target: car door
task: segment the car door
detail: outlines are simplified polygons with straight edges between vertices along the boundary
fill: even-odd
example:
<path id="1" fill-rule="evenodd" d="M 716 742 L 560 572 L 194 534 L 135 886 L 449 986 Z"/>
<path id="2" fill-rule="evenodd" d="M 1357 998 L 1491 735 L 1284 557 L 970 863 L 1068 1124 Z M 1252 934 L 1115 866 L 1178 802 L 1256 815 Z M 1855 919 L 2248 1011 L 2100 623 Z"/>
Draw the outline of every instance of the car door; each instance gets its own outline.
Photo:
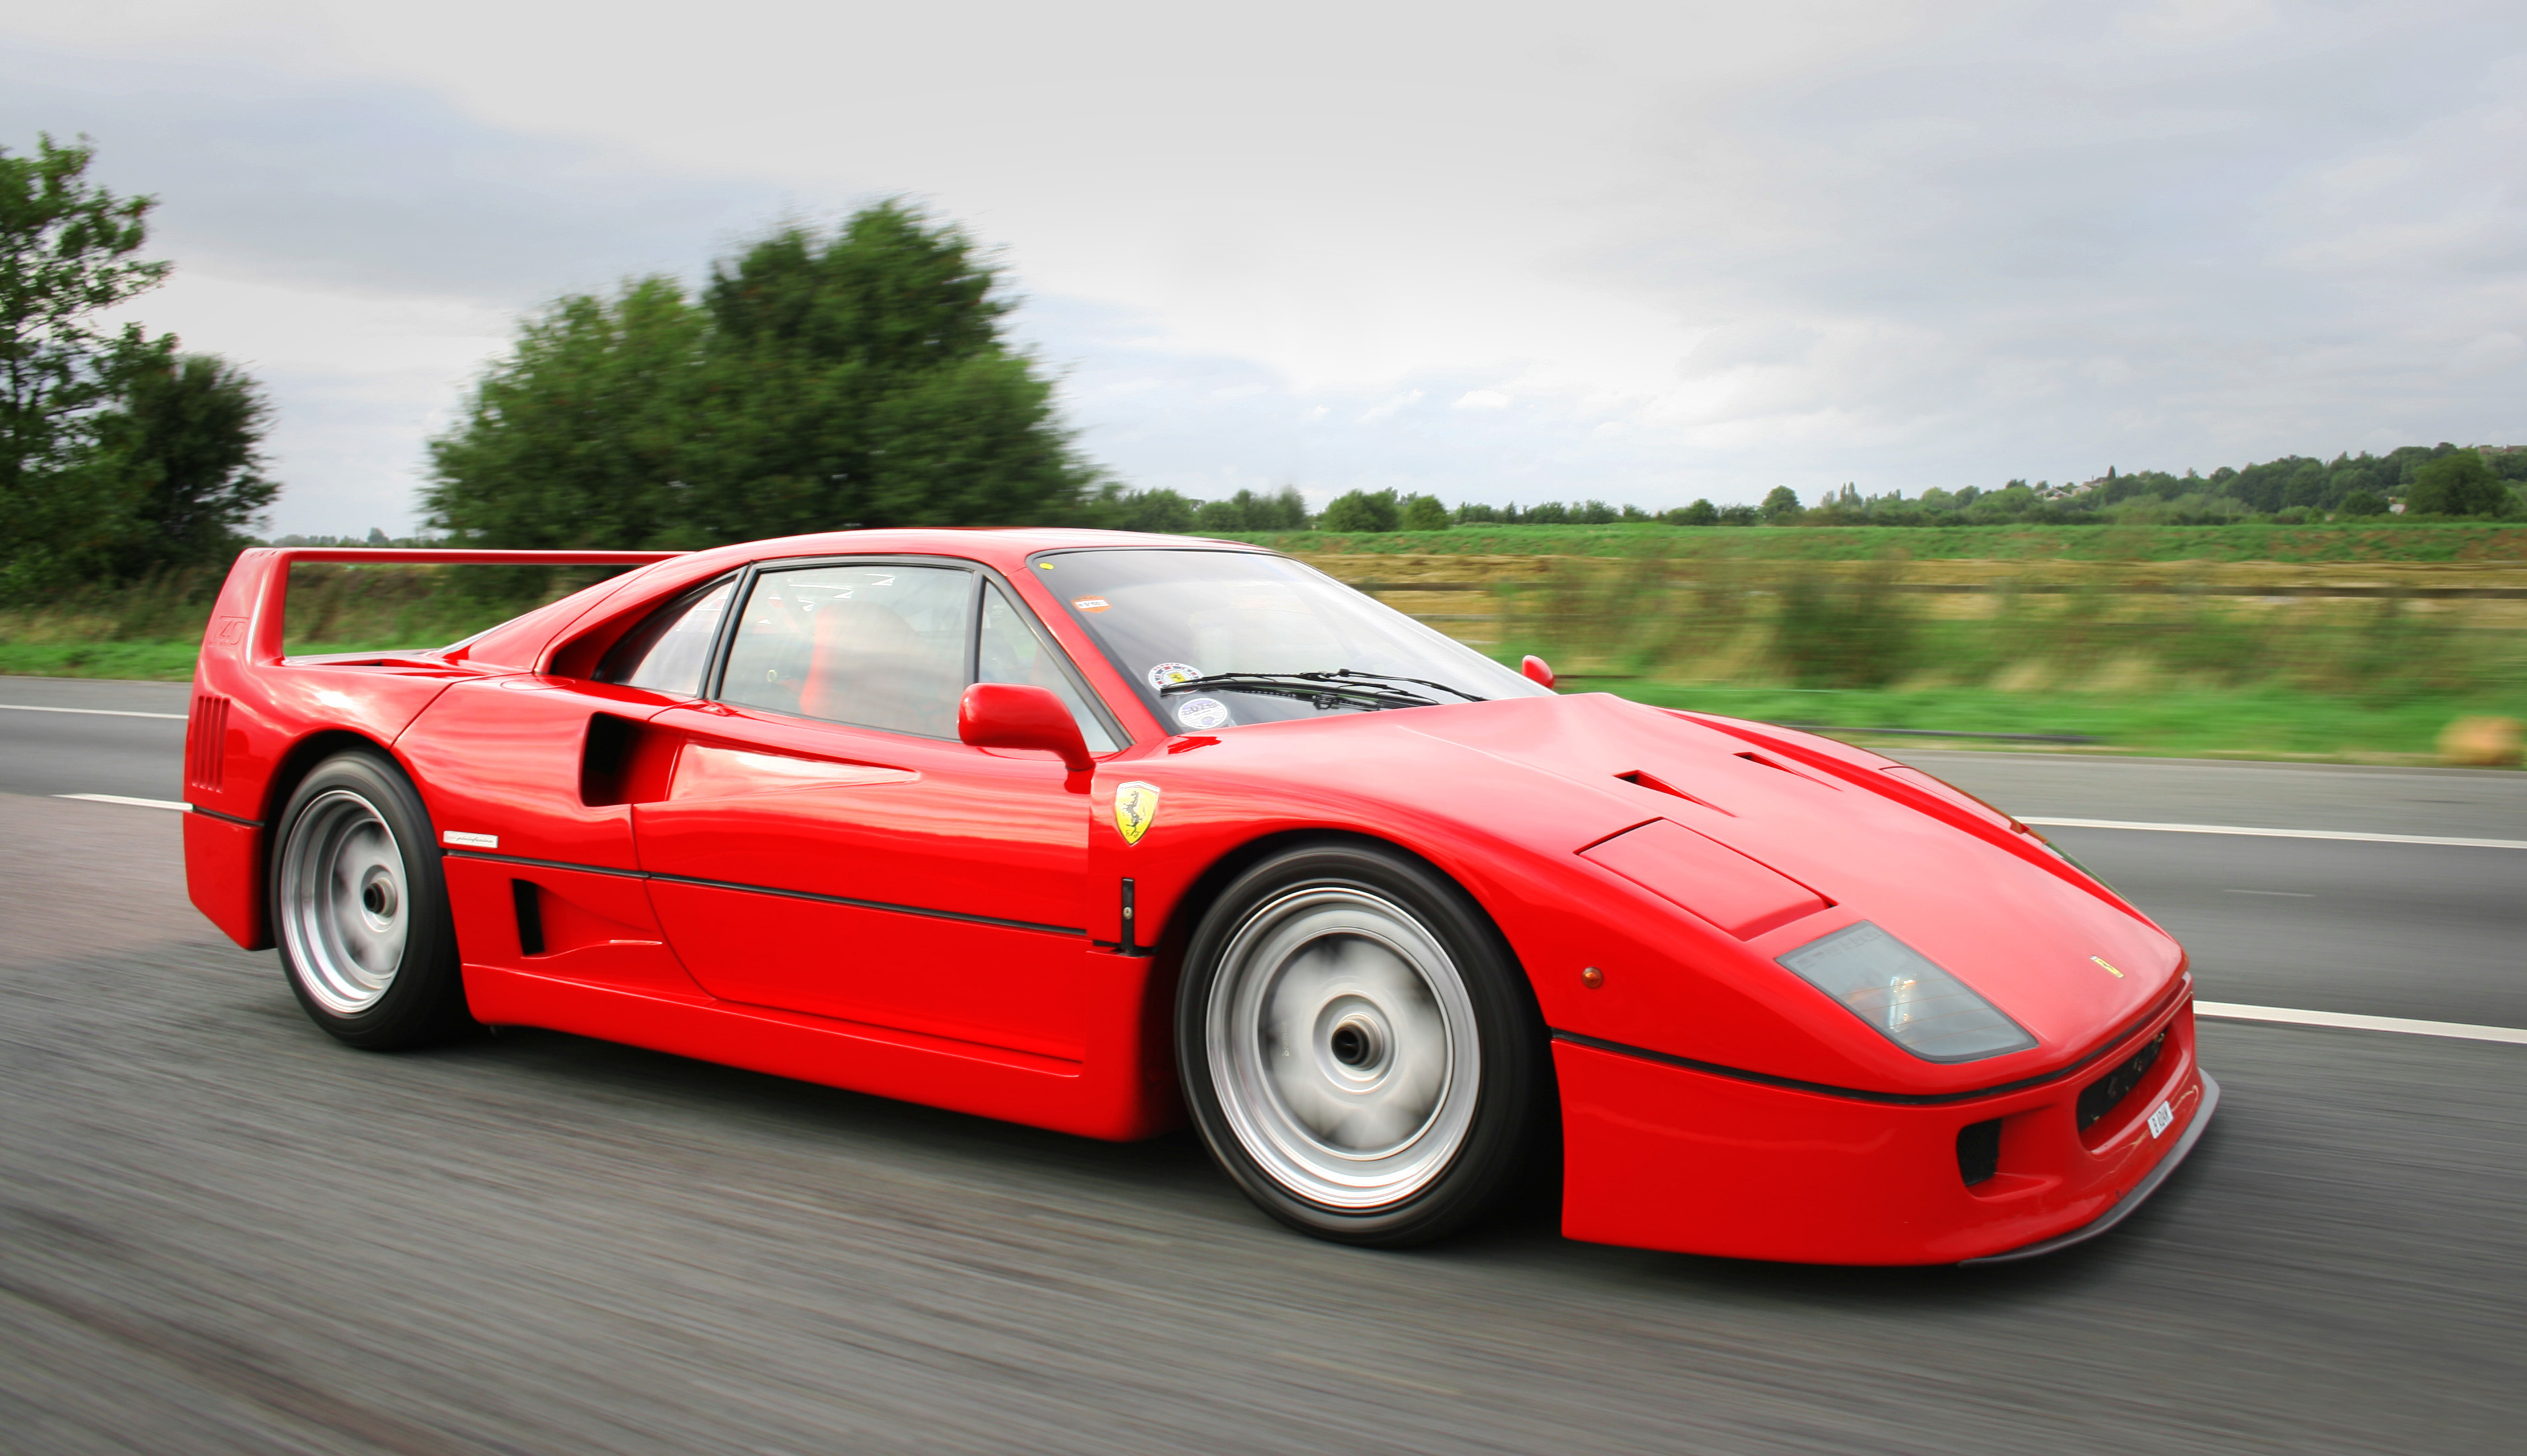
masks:
<path id="1" fill-rule="evenodd" d="M 1049 754 L 976 749 L 956 740 L 955 714 L 964 687 L 1022 643 L 1033 648 L 1032 671 L 1060 678 L 1095 745 L 1115 742 L 1070 682 L 1045 633 L 986 573 L 960 562 L 861 560 L 763 567 L 749 578 L 710 701 L 665 710 L 646 725 L 674 755 L 665 792 L 634 806 L 639 858 L 672 945 L 697 981 L 718 997 L 1059 1058 L 1079 1059 L 1089 798 L 1085 782 Z"/>

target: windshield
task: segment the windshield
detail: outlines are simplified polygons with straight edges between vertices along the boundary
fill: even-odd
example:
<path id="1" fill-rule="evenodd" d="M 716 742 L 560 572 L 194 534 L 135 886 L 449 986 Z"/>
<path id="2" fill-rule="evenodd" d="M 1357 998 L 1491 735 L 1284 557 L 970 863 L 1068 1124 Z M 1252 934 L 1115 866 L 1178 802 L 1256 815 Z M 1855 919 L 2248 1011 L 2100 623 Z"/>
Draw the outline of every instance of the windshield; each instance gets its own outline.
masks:
<path id="1" fill-rule="evenodd" d="M 1223 550 L 1131 549 L 1060 553 L 1037 561 L 1037 573 L 1163 725 L 1179 731 L 1204 731 L 1255 723 L 1505 697 L 1548 695 L 1548 689 L 1339 582 L 1284 557 Z"/>

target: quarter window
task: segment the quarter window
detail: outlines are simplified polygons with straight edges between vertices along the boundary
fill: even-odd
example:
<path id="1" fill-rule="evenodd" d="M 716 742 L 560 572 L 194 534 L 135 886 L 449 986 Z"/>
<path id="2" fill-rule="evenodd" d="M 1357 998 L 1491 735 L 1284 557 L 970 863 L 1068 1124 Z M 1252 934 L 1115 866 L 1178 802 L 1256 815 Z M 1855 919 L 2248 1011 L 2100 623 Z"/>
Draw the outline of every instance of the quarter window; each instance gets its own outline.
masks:
<path id="1" fill-rule="evenodd" d="M 672 605 L 652 615 L 614 648 L 596 675 L 598 680 L 650 690 L 672 697 L 698 697 L 702 679 L 734 584 L 733 579 L 721 581 L 702 594 Z"/>

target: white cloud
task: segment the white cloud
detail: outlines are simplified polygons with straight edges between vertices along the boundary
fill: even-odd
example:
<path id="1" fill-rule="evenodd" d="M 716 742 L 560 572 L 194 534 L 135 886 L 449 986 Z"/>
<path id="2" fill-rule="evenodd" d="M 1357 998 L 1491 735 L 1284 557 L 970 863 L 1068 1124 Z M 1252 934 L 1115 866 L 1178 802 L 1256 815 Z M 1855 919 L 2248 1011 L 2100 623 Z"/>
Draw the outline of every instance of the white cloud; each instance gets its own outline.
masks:
<path id="1" fill-rule="evenodd" d="M 172 289 L 151 305 L 198 346 L 264 359 L 288 435 L 284 529 L 391 528 L 431 422 L 444 420 L 494 318 L 639 271 L 684 273 L 780 214 L 822 219 L 888 192 L 915 194 L 1007 251 L 1024 335 L 1057 369 L 1086 446 L 1129 479 L 1203 493 L 1294 480 L 1313 492 L 1391 485 L 1459 498 L 1753 499 L 1774 484 L 1907 489 L 2436 440 L 2526 437 L 2527 269 L 2527 11 L 2470 0 L 2364 9 L 2292 0 L 2166 0 L 2081 8 L 1972 0 L 1461 8 L 1303 3 L 1263 14 L 1130 3 L 936 8 L 734 0 L 696 27 L 688 8 L 455 0 L 419 10 L 300 0 L 87 1 L 0 20 L 0 140 L 89 130 L 113 184 L 161 194 L 160 240 L 195 276 L 273 288 L 259 317 Z"/>

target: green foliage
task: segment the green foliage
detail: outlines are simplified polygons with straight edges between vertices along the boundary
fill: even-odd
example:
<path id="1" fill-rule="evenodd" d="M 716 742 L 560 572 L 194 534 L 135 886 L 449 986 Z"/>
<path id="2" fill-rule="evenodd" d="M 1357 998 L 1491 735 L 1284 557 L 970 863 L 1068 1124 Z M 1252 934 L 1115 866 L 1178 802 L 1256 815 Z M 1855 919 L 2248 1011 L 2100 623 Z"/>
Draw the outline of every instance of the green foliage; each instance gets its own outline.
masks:
<path id="1" fill-rule="evenodd" d="M 1774 622 L 1774 651 L 1794 681 L 1809 687 L 1866 687 L 1882 685 L 1899 677 L 1911 666 L 1915 635 L 1913 615 L 1894 589 L 1894 572 L 1882 566 L 1850 578 L 1802 572 L 1782 589 Z"/>
<path id="2" fill-rule="evenodd" d="M 525 327 L 514 352 L 484 377 L 462 423 L 433 443 L 433 481 L 424 496 L 432 524 L 460 541 L 502 546 L 690 546 L 860 526 L 1024 524 L 1081 519 L 1094 477 L 1054 417 L 1051 382 L 1001 337 L 1008 303 L 996 294 L 997 276 L 962 231 L 891 202 L 857 213 L 834 234 L 785 227 L 719 265 L 698 300 L 668 278 L 638 279 L 610 298 L 565 297 Z M 1103 500 L 1190 528 L 1194 504 L 1168 493 L 1168 502 Z"/>
<path id="3" fill-rule="evenodd" d="M 1305 529 L 1309 514 L 1296 487 L 1287 487 L 1269 497 L 1245 488 L 1226 499 L 1202 503 L 1197 512 L 1196 527 L 1208 533 Z"/>
<path id="4" fill-rule="evenodd" d="M 45 135 L 31 157 L 0 152 L 0 598 L 54 597 L 81 582 L 127 581 L 225 558 L 242 541 L 236 530 L 269 504 L 279 488 L 260 475 L 259 443 L 270 413 L 256 385 L 242 372 L 211 356 L 179 356 L 174 335 L 149 335 L 137 323 L 106 324 L 105 315 L 161 282 L 170 265 L 140 259 L 152 198 L 121 198 L 85 179 L 91 148 L 58 146 Z"/>
<path id="5" fill-rule="evenodd" d="M 1416 494 L 1405 498 L 1399 521 L 1400 528 L 1420 530 L 1445 529 L 1450 523 L 1450 515 L 1446 507 L 1434 496 Z"/>
<path id="6" fill-rule="evenodd" d="M 2338 509 L 2342 516 L 2352 518 L 2383 517 L 2389 514 L 2390 504 L 2385 497 L 2364 487 L 2352 490 L 2342 501 Z"/>
<path id="7" fill-rule="evenodd" d="M 2501 514 L 2507 505 L 2509 491 L 2478 452 L 2456 451 L 2420 465 L 2414 472 L 2406 494 L 2407 510 L 2415 514 L 2454 516 L 2496 516 Z"/>
<path id="8" fill-rule="evenodd" d="M 271 412 L 256 382 L 242 371 L 213 356 L 186 355 L 141 370 L 129 381 L 122 403 L 98 422 L 99 467 L 115 478 L 128 518 L 111 576 L 126 580 L 180 567 L 224 563 L 243 540 L 238 531 L 270 504 L 280 487 L 262 476 L 259 444 Z"/>
<path id="9" fill-rule="evenodd" d="M 1778 486 L 1770 491 L 1757 509 L 1765 523 L 1769 525 L 1787 524 L 1799 520 L 1805 513 L 1796 493 L 1786 486 Z"/>
<path id="10" fill-rule="evenodd" d="M 1688 506 L 1670 510 L 1662 514 L 1658 519 L 1666 524 L 1686 527 L 1705 527 L 1715 525 L 1719 522 L 1719 512 L 1707 498 L 1698 498 Z"/>
<path id="11" fill-rule="evenodd" d="M 1399 505 L 1395 491 L 1389 489 L 1376 492 L 1352 491 L 1336 498 L 1327 505 L 1318 522 L 1319 529 L 1336 531 L 1384 532 L 1395 530 L 1399 523 Z"/>

